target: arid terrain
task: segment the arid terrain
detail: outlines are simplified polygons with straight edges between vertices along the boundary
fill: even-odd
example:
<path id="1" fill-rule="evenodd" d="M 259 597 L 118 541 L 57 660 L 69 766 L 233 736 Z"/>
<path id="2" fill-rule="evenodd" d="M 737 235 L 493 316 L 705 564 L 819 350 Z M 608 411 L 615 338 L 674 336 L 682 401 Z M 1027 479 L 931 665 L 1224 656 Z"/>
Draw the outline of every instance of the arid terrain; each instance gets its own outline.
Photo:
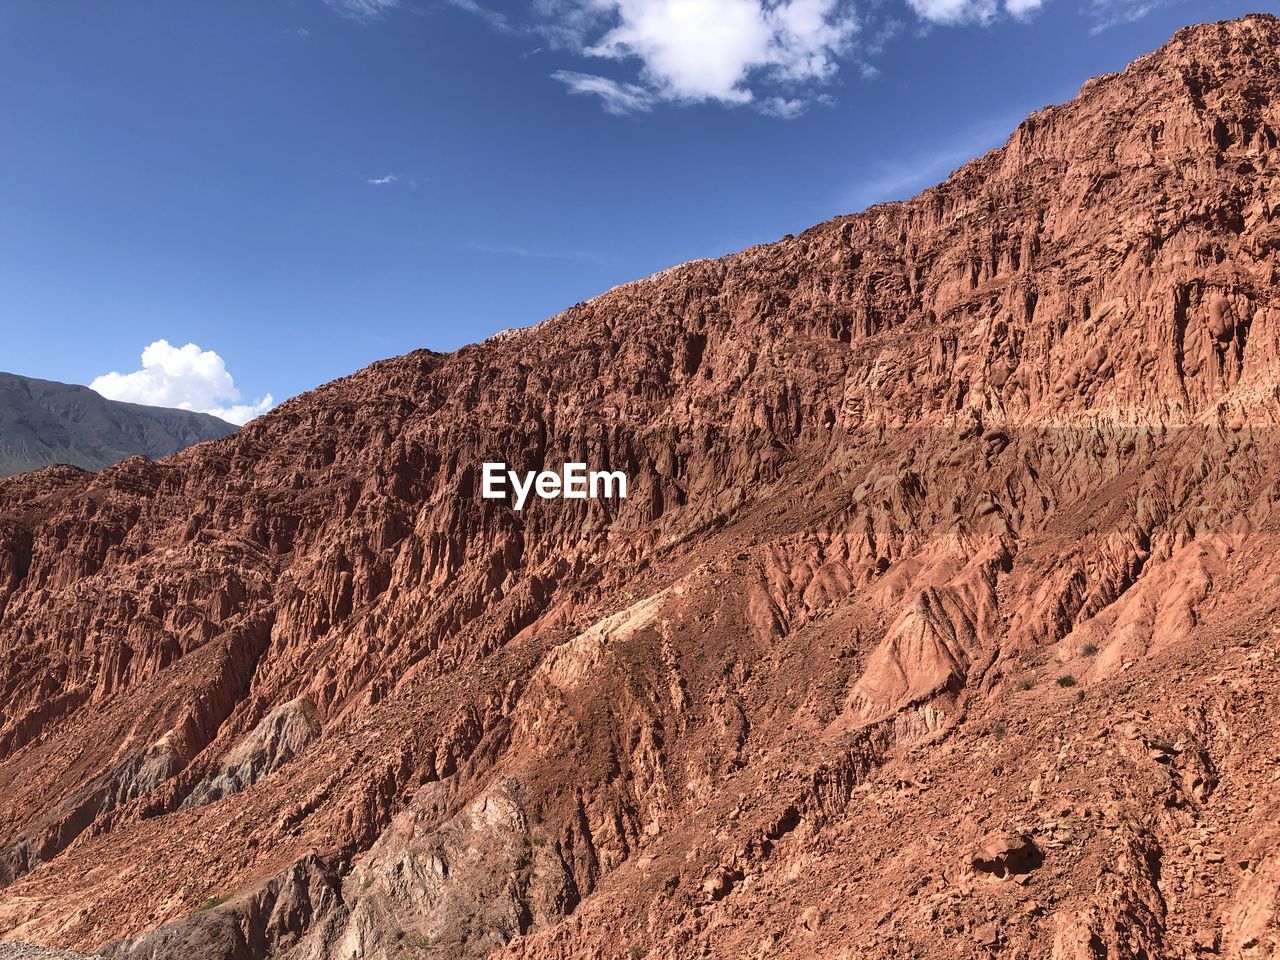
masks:
<path id="1" fill-rule="evenodd" d="M 291 401 L 233 435 L 155 463 L 136 457 L 95 475 L 60 466 L 0 482 L 0 938 L 136 960 L 390 960 L 394 958 L 1046 958 L 1076 960 L 1280 957 L 1280 21 L 1263 15 L 1183 30 L 1165 47 L 1024 121 L 1005 144 L 909 202 L 882 205 L 720 260 L 693 262 L 615 289 L 538 325 L 445 355 L 422 351 L 386 361 Z M 479 496 L 479 464 L 492 459 L 529 469 L 576 460 L 631 476 L 629 499 L 536 502 L 521 512 Z"/>

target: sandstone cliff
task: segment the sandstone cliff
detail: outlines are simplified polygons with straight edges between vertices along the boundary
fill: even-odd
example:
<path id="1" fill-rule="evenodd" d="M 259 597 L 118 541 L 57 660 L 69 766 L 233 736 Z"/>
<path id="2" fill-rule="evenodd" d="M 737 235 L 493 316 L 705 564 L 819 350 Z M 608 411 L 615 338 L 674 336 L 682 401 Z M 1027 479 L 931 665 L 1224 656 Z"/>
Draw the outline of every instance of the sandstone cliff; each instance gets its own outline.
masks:
<path id="1" fill-rule="evenodd" d="M 1280 21 L 1258 16 L 1181 31 L 1166 47 L 1025 121 L 1007 143 L 913 200 L 833 220 L 792 239 L 630 283 L 534 327 L 444 356 L 422 352 L 384 362 L 287 403 L 230 438 L 154 463 L 136 457 L 93 477 L 59 467 L 0 483 L 0 935 L 123 958 L 692 957 L 1267 957 L 1277 954 L 1280 683 Z M 629 500 L 540 502 L 521 512 L 478 496 L 479 463 L 496 458 L 524 468 L 575 460 L 631 474 Z"/>

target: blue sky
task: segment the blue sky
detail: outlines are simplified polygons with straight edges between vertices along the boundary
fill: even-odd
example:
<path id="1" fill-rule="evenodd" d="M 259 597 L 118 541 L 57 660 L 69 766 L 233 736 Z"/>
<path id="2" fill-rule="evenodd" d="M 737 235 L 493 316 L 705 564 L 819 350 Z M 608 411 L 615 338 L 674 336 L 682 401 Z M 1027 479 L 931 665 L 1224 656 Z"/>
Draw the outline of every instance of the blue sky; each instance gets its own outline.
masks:
<path id="1" fill-rule="evenodd" d="M 1280 2 L 1209 0 L 537 0 L 521 4 L 455 0 L 4 0 L 0 14 L 0 369 L 84 384 L 115 371 L 104 387 L 122 398 L 228 411 L 237 418 L 383 357 L 422 347 L 447 351 L 507 327 L 527 325 L 623 282 L 692 258 L 729 253 L 882 200 L 908 196 L 1004 138 L 1027 112 L 1071 97 L 1087 77 L 1124 66 L 1187 23 L 1280 9 Z"/>

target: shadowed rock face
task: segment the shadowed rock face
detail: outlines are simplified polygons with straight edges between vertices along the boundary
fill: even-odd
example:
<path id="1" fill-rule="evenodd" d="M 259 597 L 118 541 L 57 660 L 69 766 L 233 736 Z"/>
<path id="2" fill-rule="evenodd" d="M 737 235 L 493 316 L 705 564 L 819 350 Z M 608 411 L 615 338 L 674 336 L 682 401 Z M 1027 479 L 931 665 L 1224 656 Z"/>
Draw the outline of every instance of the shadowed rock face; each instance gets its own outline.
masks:
<path id="1" fill-rule="evenodd" d="M 789 240 L 627 284 L 535 327 L 444 356 L 422 352 L 384 362 L 290 402 L 231 437 L 158 463 L 130 459 L 95 476 L 58 468 L 0 483 L 0 931 L 10 938 L 139 958 L 654 957 L 1010 955 L 1067 958 L 1271 955 L 1280 872 L 1274 754 L 1280 674 L 1280 294 L 1280 23 L 1261 16 L 1181 31 L 1167 47 L 1027 120 L 1005 145 L 914 200 L 831 221 Z M 540 501 L 520 513 L 478 495 L 484 460 L 528 470 L 575 460 L 632 477 L 627 501 Z"/>
<path id="2" fill-rule="evenodd" d="M 163 458 L 198 442 L 225 437 L 236 431 L 236 426 L 206 414 L 111 401 L 87 388 L 0 372 L 0 478 L 63 463 L 94 472 L 133 455 Z"/>

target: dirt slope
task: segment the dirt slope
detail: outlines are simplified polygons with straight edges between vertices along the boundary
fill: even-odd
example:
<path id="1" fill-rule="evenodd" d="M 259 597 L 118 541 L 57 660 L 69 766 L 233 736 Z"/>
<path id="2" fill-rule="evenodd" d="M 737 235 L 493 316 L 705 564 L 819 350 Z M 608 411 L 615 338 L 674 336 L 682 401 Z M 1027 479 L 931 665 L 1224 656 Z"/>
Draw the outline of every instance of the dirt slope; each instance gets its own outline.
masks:
<path id="1" fill-rule="evenodd" d="M 381 363 L 284 405 L 231 438 L 155 463 L 135 458 L 94 477 L 56 467 L 0 486 L 0 936 L 126 958 L 683 957 L 1276 957 L 1280 880 L 1280 443 L 1280 22 L 1261 16 L 1184 30 L 1161 50 L 1025 121 L 1008 143 L 915 199 L 828 222 L 792 239 L 630 283 L 532 328 L 445 356 L 421 352 Z M 540 502 L 520 513 L 479 497 L 479 463 L 496 458 L 526 468 L 577 460 L 631 475 L 628 500 Z"/>

